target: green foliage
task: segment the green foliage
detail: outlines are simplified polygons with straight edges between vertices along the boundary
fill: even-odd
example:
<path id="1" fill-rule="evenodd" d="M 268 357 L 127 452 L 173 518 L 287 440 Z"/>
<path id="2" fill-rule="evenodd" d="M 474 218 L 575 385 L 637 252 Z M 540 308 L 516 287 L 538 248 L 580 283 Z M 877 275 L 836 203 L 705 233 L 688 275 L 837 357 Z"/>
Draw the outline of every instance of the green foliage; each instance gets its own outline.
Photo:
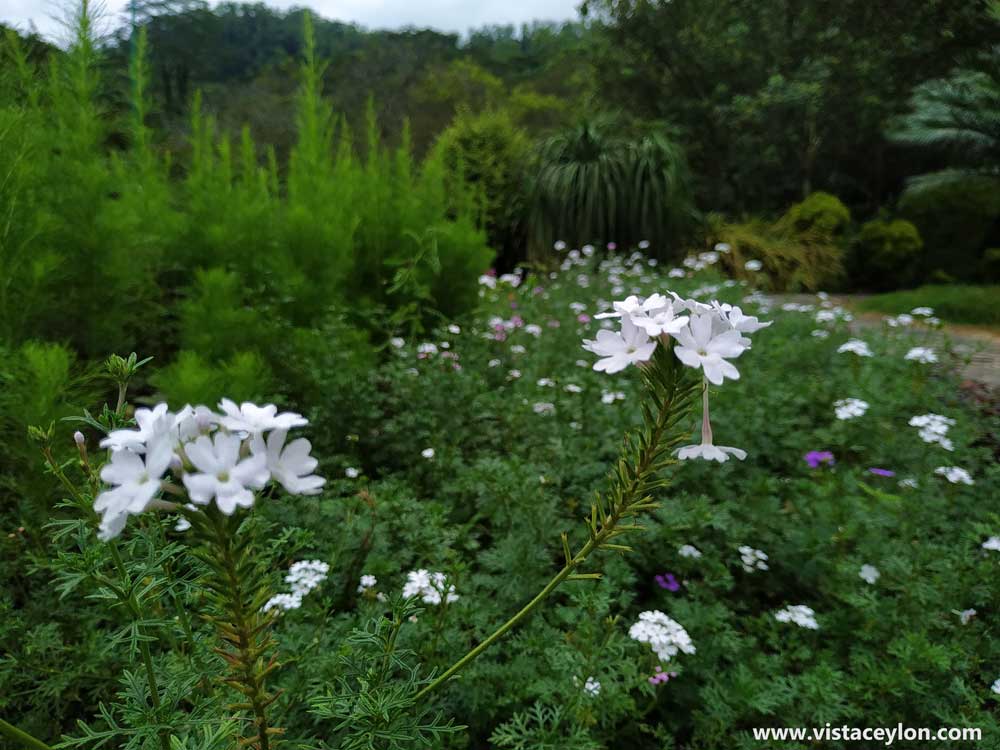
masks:
<path id="1" fill-rule="evenodd" d="M 823 290 L 837 284 L 843 275 L 843 251 L 831 236 L 815 228 L 797 229 L 792 217 L 796 215 L 791 212 L 777 222 L 772 223 L 757 218 L 741 223 L 725 223 L 718 217 L 711 218 L 710 236 L 713 243 L 724 243 L 730 246 L 731 252 L 722 256 L 722 262 L 734 276 L 753 281 L 775 291 Z M 763 264 L 760 271 L 746 269 L 747 262 L 756 260 Z"/>
<path id="2" fill-rule="evenodd" d="M 896 315 L 909 312 L 916 307 L 931 307 L 937 316 L 949 323 L 979 325 L 1000 328 L 1000 313 L 995 302 L 1000 291 L 999 286 L 944 285 L 933 284 L 910 290 L 905 290 L 876 295 L 866 298 L 859 303 L 861 309 Z"/>
<path id="3" fill-rule="evenodd" d="M 1000 218 L 1000 193 L 992 179 L 971 178 L 958 181 L 929 184 L 923 189 L 905 194 L 899 202 L 898 215 L 916 225 L 924 242 L 925 250 L 920 270 L 924 275 L 940 270 L 956 278 L 972 280 L 976 278 L 982 253 L 996 235 L 997 223 Z"/>
<path id="4" fill-rule="evenodd" d="M 904 285 L 912 278 L 915 270 L 919 267 L 923 242 L 915 225 L 903 219 L 886 220 L 876 219 L 863 224 L 852 248 L 853 279 L 874 289 L 884 289 Z"/>
<path id="5" fill-rule="evenodd" d="M 531 146 L 524 131 L 516 126 L 506 110 L 492 111 L 477 115 L 463 108 L 451 126 L 441 134 L 437 144 L 448 170 L 450 180 L 464 181 L 472 187 L 480 204 L 490 246 L 500 251 L 500 259 L 510 265 L 521 259 L 526 234 L 524 225 L 526 164 Z"/>
<path id="6" fill-rule="evenodd" d="M 530 258 L 546 258 L 555 240 L 562 240 L 577 246 L 592 242 L 615 242 L 630 247 L 646 239 L 661 256 L 669 255 L 690 228 L 694 217 L 686 162 L 682 148 L 663 131 L 657 130 L 631 137 L 623 133 L 622 124 L 610 117 L 598 117 L 545 140 L 539 147 L 536 167 L 529 190 Z"/>
<path id="7" fill-rule="evenodd" d="M 800 233 L 815 232 L 830 238 L 838 237 L 850 225 L 851 219 L 850 211 L 836 196 L 823 192 L 812 193 L 804 200 L 791 206 L 781 219 L 779 225 L 791 228 Z"/>

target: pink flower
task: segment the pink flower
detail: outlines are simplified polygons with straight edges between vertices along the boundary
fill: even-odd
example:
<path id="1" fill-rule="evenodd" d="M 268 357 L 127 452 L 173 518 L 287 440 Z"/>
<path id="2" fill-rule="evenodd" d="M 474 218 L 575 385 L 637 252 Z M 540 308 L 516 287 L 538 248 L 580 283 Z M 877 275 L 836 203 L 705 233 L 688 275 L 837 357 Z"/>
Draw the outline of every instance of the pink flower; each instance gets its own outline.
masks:
<path id="1" fill-rule="evenodd" d="M 587 324 L 591 321 L 591 317 L 585 313 L 581 313 L 576 318 L 579 323 L 583 324 Z"/>

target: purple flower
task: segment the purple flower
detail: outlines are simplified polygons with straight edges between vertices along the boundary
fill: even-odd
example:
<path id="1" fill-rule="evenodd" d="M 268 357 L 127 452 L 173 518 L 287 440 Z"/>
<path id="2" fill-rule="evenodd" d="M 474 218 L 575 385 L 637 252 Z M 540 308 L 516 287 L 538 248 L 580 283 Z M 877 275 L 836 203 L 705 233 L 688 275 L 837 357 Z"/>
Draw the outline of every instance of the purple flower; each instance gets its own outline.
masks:
<path id="1" fill-rule="evenodd" d="M 804 460 L 809 464 L 810 468 L 818 468 L 825 463 L 834 464 L 835 462 L 834 455 L 829 451 L 811 451 L 804 455 Z"/>
<path id="2" fill-rule="evenodd" d="M 665 574 L 659 574 L 655 576 L 655 581 L 661 588 L 666 589 L 672 592 L 676 592 L 681 588 L 680 584 L 672 573 L 667 573 Z"/>
<path id="3" fill-rule="evenodd" d="M 591 317 L 586 313 L 582 313 L 577 316 L 577 320 L 579 323 L 586 324 L 591 321 Z"/>
<path id="4" fill-rule="evenodd" d="M 648 682 L 653 685 L 667 682 L 672 678 L 676 678 L 678 673 L 674 672 L 663 672 L 661 666 L 657 665 L 655 668 L 655 673 L 648 678 Z"/>
<path id="5" fill-rule="evenodd" d="M 867 470 L 871 473 L 878 476 L 887 477 L 895 477 L 895 472 L 893 471 L 876 467 L 872 467 Z"/>
<path id="6" fill-rule="evenodd" d="M 614 242 L 608 242 L 607 245 L 608 250 L 613 251 L 617 250 L 617 244 Z"/>
<path id="7" fill-rule="evenodd" d="M 543 294 L 545 290 L 543 286 L 537 286 L 532 289 L 534 295 L 539 295 Z"/>

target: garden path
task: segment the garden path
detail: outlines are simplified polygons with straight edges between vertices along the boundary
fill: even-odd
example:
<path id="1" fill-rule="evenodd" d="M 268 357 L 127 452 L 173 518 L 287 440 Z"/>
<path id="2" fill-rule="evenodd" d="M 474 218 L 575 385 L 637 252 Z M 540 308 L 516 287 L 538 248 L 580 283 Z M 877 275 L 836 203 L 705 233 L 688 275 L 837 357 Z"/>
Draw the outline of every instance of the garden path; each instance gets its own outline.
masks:
<path id="1" fill-rule="evenodd" d="M 1000 332 L 982 327 L 946 323 L 943 328 L 944 333 L 948 336 L 956 353 L 968 359 L 961 372 L 963 380 L 982 384 L 993 390 L 1000 390 Z M 859 333 L 881 328 L 886 315 L 875 312 L 857 310 L 853 304 L 864 295 L 831 295 L 830 299 L 833 303 L 851 310 L 855 317 L 851 324 L 852 331 Z M 773 295 L 780 303 L 793 301 L 815 303 L 815 297 L 811 295 Z"/>

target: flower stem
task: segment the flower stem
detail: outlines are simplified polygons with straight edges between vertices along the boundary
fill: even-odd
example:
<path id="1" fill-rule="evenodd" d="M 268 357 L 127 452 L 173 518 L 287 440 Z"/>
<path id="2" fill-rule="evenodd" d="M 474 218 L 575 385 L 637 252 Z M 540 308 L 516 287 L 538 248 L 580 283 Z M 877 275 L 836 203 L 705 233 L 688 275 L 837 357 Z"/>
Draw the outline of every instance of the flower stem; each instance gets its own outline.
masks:
<path id="1" fill-rule="evenodd" d="M 468 652 L 448 669 L 417 693 L 416 698 L 421 698 L 444 683 L 513 628 L 540 604 L 596 550 L 602 548 L 626 551 L 627 547 L 609 543 L 612 538 L 639 527 L 633 525 L 619 529 L 620 520 L 654 507 L 647 494 L 647 482 L 662 460 L 664 435 L 669 427 L 676 422 L 676 412 L 687 403 L 686 397 L 689 392 L 668 370 L 665 387 L 651 389 L 658 402 L 655 417 L 650 414 L 647 420 L 645 434 L 641 436 L 639 449 L 634 465 L 628 465 L 623 457 L 616 472 L 612 474 L 613 486 L 607 509 L 603 503 L 592 506 L 589 524 L 590 538 L 572 557 L 564 537 L 566 561 L 563 567 L 531 601 L 487 638 Z M 626 456 L 629 451 L 630 441 L 626 440 Z M 586 574 L 587 578 L 595 578 L 598 574 Z"/>
<path id="2" fill-rule="evenodd" d="M 38 739 L 15 727 L 2 719 L 0 719 L 0 735 L 12 740 L 32 750 L 53 750 L 50 746 Z"/>
<path id="3" fill-rule="evenodd" d="M 265 665 L 262 657 L 272 644 L 267 624 L 253 607 L 253 582 L 244 582 L 245 567 L 241 551 L 234 546 L 229 520 L 218 513 L 210 513 L 210 523 L 215 536 L 212 540 L 221 579 L 215 587 L 224 604 L 226 620 L 214 620 L 220 637 L 229 649 L 215 649 L 229 665 L 234 676 L 225 681 L 245 696 L 246 703 L 237 704 L 236 708 L 247 709 L 253 711 L 256 742 L 252 745 L 259 750 L 269 750 L 272 746 L 271 736 L 282 731 L 269 726 L 267 707 L 278 697 L 268 693 L 265 686 L 266 675 L 278 665 L 273 655 Z"/>

